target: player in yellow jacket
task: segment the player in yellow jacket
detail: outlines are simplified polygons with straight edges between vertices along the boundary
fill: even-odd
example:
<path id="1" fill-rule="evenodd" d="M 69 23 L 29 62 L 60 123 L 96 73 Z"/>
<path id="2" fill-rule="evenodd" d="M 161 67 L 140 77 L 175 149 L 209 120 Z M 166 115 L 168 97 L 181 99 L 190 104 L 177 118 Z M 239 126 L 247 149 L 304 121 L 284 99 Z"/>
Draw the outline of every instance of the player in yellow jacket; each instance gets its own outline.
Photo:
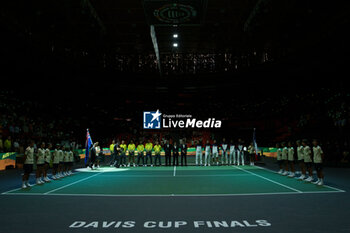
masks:
<path id="1" fill-rule="evenodd" d="M 122 166 L 126 167 L 126 157 L 127 145 L 126 145 L 124 140 L 122 140 L 120 147 L 119 145 L 120 149 L 120 166 Z"/>
<path id="2" fill-rule="evenodd" d="M 128 154 L 129 152 L 128 159 L 128 166 L 129 168 L 131 164 L 131 160 L 132 161 L 134 168 L 135 166 L 135 156 L 134 151 L 135 153 L 135 147 L 136 147 L 133 141 L 134 140 L 131 140 L 128 146 Z"/>
<path id="3" fill-rule="evenodd" d="M 153 145 L 149 139 L 148 140 L 148 141 L 145 146 L 146 153 L 146 157 L 145 166 L 149 165 L 148 164 L 148 157 L 150 160 L 150 164 L 153 168 L 152 157 L 152 153 Z"/>
<path id="4" fill-rule="evenodd" d="M 155 160 L 154 165 L 157 166 L 157 159 L 159 162 L 159 166 L 161 166 L 162 165 L 161 160 L 161 150 L 162 148 L 158 141 L 156 141 L 156 143 L 153 148 L 155 153 Z"/>
<path id="5" fill-rule="evenodd" d="M 137 155 L 138 153 L 137 160 L 137 166 L 139 166 L 140 161 L 142 158 L 142 166 L 144 166 L 145 165 L 144 160 L 144 152 L 145 148 L 142 141 L 140 139 L 140 142 L 138 146 L 137 147 Z"/>
<path id="6" fill-rule="evenodd" d="M 115 141 L 114 139 L 110 145 L 110 167 L 112 167 L 116 165 L 116 156 L 117 156 L 114 150 L 115 146 Z"/>

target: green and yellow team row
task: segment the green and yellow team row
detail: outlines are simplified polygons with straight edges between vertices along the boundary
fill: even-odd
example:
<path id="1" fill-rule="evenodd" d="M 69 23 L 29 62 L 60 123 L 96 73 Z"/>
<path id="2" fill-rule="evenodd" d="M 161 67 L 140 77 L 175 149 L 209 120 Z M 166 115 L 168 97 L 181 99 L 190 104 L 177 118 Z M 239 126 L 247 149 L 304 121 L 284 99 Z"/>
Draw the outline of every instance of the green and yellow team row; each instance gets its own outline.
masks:
<path id="1" fill-rule="evenodd" d="M 161 145 L 153 145 L 152 143 L 140 144 L 136 146 L 134 143 L 129 143 L 131 144 L 120 144 L 119 147 L 122 153 L 131 153 L 148 152 L 152 152 L 152 150 L 155 154 L 160 153 L 161 153 L 162 149 Z M 114 153 L 116 148 L 117 144 L 112 144 L 111 143 L 110 148 L 111 153 Z"/>

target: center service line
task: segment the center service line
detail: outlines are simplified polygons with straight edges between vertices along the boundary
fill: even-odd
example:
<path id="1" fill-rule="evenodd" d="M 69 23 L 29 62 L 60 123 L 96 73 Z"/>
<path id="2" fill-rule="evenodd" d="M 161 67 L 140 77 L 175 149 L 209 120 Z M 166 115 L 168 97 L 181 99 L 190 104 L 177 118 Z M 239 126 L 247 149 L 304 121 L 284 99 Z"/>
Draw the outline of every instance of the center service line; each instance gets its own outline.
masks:
<path id="1" fill-rule="evenodd" d="M 98 173 L 94 175 L 87 177 L 83 179 L 81 179 L 72 183 L 68 184 L 58 188 L 52 190 L 45 193 L 44 194 L 44 195 L 49 194 L 53 192 L 57 191 L 64 188 L 68 187 L 77 183 L 79 183 L 86 180 L 94 177 L 104 173 L 105 172 L 100 172 L 102 173 Z"/>
<path id="2" fill-rule="evenodd" d="M 271 182 L 277 184 L 281 186 L 297 192 L 300 193 L 304 193 L 301 191 L 296 189 L 289 186 L 285 185 L 273 180 L 267 178 L 260 175 L 256 174 L 252 172 L 241 168 L 237 166 L 234 168 L 236 168 L 240 170 L 244 171 L 248 173 L 261 178 Z"/>
<path id="3" fill-rule="evenodd" d="M 176 166 L 174 166 L 174 169 L 173 176 L 176 176 Z"/>

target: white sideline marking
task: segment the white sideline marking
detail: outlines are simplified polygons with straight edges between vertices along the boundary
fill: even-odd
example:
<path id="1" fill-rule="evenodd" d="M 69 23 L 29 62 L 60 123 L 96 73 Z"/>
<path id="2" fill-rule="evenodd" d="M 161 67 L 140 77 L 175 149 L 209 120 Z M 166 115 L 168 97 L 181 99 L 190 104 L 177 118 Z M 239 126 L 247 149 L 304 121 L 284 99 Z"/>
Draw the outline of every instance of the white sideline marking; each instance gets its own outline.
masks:
<path id="1" fill-rule="evenodd" d="M 335 190 L 339 192 L 347 192 L 344 190 L 340 189 L 330 186 L 326 185 L 322 185 L 324 186 Z"/>
<path id="2" fill-rule="evenodd" d="M 68 187 L 77 183 L 79 183 L 88 179 L 92 178 L 101 174 L 103 174 L 103 172 L 99 173 L 93 175 L 79 180 L 69 184 L 63 186 L 52 190 L 45 193 L 43 194 L 46 195 L 59 190 L 64 188 Z"/>
<path id="3" fill-rule="evenodd" d="M 322 185 L 325 187 L 330 188 L 334 190 L 336 190 L 340 192 L 346 192 L 346 191 L 341 189 L 326 185 Z M 260 169 L 266 170 L 271 172 L 274 173 L 278 174 L 278 172 L 270 169 L 261 167 L 259 166 L 254 166 Z"/>
<path id="4" fill-rule="evenodd" d="M 173 176 L 176 176 L 176 166 L 174 166 L 174 169 Z"/>
<path id="5" fill-rule="evenodd" d="M 23 189 L 21 188 L 15 188 L 17 189 L 13 189 L 2 193 L 0 194 L 5 194 L 16 191 Z M 71 175 L 74 175 L 81 172 L 78 172 L 80 171 L 76 172 L 75 172 Z M 31 184 L 31 187 L 36 186 L 36 184 Z M 51 176 L 51 182 L 55 181 L 53 180 Z M 63 177 L 59 179 L 65 178 L 66 177 Z"/>
<path id="6" fill-rule="evenodd" d="M 2 193 L 3 194 L 7 194 L 11 192 L 17 191 L 23 188 L 15 188 L 17 189 L 13 189 Z M 35 184 L 34 184 L 30 186 L 35 186 Z"/>
<path id="7" fill-rule="evenodd" d="M 207 174 L 189 175 L 180 175 L 176 174 L 176 177 L 227 177 L 244 176 L 252 176 L 249 174 L 223 174 L 213 175 Z M 173 177 L 174 175 L 175 174 L 171 175 L 112 175 L 106 174 L 102 176 L 105 177 L 119 177 L 117 178 L 126 177 L 146 177 Z"/>
<path id="8" fill-rule="evenodd" d="M 296 192 L 292 191 L 294 192 L 283 192 L 261 193 L 248 193 L 226 194 L 79 194 L 73 193 L 75 194 L 63 193 L 51 193 L 47 194 L 39 193 L 7 193 L 3 195 L 20 195 L 41 196 L 45 195 L 48 196 L 75 196 L 98 197 L 212 197 L 216 196 L 219 197 L 242 196 L 253 196 L 276 195 L 294 195 L 307 194 L 330 193 L 342 193 L 338 191 L 308 191 L 300 193 Z"/>
<path id="9" fill-rule="evenodd" d="M 250 171 L 243 169 L 237 166 L 238 167 L 234 167 L 240 170 L 244 171 L 248 173 L 261 178 L 271 182 L 277 184 L 281 186 L 297 192 L 300 193 L 304 193 L 301 191 L 286 185 L 282 184 L 278 182 L 262 176 L 254 173 Z"/>

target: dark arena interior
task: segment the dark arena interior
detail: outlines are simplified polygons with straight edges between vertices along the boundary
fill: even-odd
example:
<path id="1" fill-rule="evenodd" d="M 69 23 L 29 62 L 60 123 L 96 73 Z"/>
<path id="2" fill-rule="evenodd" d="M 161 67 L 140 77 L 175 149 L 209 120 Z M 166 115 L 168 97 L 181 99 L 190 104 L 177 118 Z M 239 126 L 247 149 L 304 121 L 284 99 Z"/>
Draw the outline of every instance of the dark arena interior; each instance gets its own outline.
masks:
<path id="1" fill-rule="evenodd" d="M 350 154 L 350 125 L 349 52 L 350 5 L 347 1 L 243 0 L 42 0 L 33 1 L 10 0 L 2 2 L 0 10 L 0 76 L 0 233 L 27 233 L 150 232 L 200 232 L 333 233 L 350 232 Z"/>

